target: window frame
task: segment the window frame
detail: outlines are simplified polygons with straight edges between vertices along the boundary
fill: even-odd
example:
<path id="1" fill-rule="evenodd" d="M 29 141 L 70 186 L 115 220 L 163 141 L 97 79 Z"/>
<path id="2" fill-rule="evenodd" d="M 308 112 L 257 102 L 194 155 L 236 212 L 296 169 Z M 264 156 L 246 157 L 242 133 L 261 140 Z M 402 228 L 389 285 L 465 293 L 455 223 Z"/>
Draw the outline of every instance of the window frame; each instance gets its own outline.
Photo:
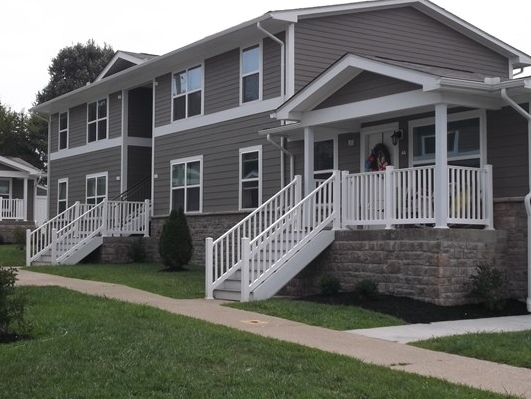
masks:
<path id="1" fill-rule="evenodd" d="M 85 192 L 85 203 L 88 204 L 98 205 L 101 201 L 96 201 L 103 196 L 102 200 L 108 199 L 108 172 L 101 172 L 98 173 L 86 175 Z M 88 181 L 91 179 L 96 179 L 96 186 L 95 184 L 96 193 L 94 196 L 88 197 Z M 102 177 L 105 177 L 105 195 L 98 195 L 97 190 L 98 187 L 97 180 Z M 89 198 L 91 199 L 95 199 L 94 203 L 89 202 Z"/>
<path id="2" fill-rule="evenodd" d="M 68 208 L 68 193 L 69 179 L 67 178 L 61 178 L 63 179 L 58 179 L 57 186 L 57 214 L 59 214 Z M 65 199 L 61 199 L 60 196 L 60 192 L 61 192 L 60 188 L 61 184 L 65 184 L 66 185 L 65 190 Z M 60 203 L 61 203 L 64 202 L 65 204 L 64 208 L 65 209 L 61 210 Z"/>
<path id="3" fill-rule="evenodd" d="M 239 149 L 239 159 L 238 182 L 238 209 L 241 211 L 250 210 L 254 210 L 262 205 L 262 194 L 263 186 L 262 182 L 263 172 L 263 158 L 262 145 L 258 145 L 256 146 L 252 146 Z M 258 177 L 245 179 L 243 177 L 243 155 L 258 152 Z M 255 207 L 244 207 L 243 200 L 243 194 L 244 190 L 243 187 L 244 183 L 250 182 L 254 182 L 254 181 L 258 182 L 257 193 L 258 197 L 257 206 Z"/>
<path id="4" fill-rule="evenodd" d="M 170 162 L 170 174 L 169 178 L 170 194 L 169 211 L 173 211 L 173 201 L 174 191 L 178 189 L 184 189 L 184 214 L 199 214 L 203 212 L 203 155 L 196 156 L 183 158 L 172 160 Z M 173 167 L 176 165 L 185 165 L 185 176 L 187 176 L 188 169 L 187 165 L 195 162 L 199 162 L 200 171 L 199 176 L 199 184 L 194 184 L 188 185 L 186 180 L 184 186 L 173 187 Z M 199 188 L 199 199 L 198 210 L 188 211 L 188 188 Z"/>
<path id="5" fill-rule="evenodd" d="M 260 42 L 251 45 L 240 48 L 240 80 L 239 78 L 240 86 L 239 94 L 240 98 L 240 105 L 251 103 L 262 100 L 263 82 L 263 50 L 262 43 Z M 257 98 L 252 100 L 244 101 L 244 78 L 258 73 L 258 89 Z M 250 71 L 244 73 L 244 52 L 258 48 L 258 69 Z"/>
<path id="6" fill-rule="evenodd" d="M 204 113 L 204 64 L 200 63 L 191 67 L 172 73 L 171 86 L 171 113 L 172 123 L 174 123 L 191 118 L 202 116 Z M 190 101 L 189 98 L 191 94 L 201 92 L 201 97 L 200 112 L 193 115 L 189 115 L 190 106 L 189 105 Z M 201 72 L 200 84 L 200 88 L 190 90 L 188 86 L 189 82 L 189 72 L 199 68 Z M 185 73 L 186 73 L 186 89 L 184 92 L 176 94 L 175 83 L 174 85 L 175 77 Z M 176 119 L 175 114 L 176 110 L 175 103 L 175 98 L 185 97 L 185 104 L 184 117 Z"/>
<path id="7" fill-rule="evenodd" d="M 330 176 L 333 172 L 333 171 L 338 169 L 338 141 L 336 137 L 324 137 L 314 141 L 314 157 L 313 173 L 314 179 L 318 179 L 320 175 L 324 174 Z M 315 167 L 316 154 L 315 153 L 315 146 L 321 143 L 327 141 L 332 141 L 333 155 L 333 165 L 332 169 L 322 169 L 316 170 Z"/>
<path id="8" fill-rule="evenodd" d="M 5 197 L 1 194 L 0 195 L 0 199 L 11 199 L 13 190 L 12 183 L 12 179 L 8 178 L 0 178 L 0 181 L 9 183 L 8 184 L 8 195 L 9 196 Z"/>
<path id="9" fill-rule="evenodd" d="M 447 135 L 455 133 L 453 144 L 453 148 L 447 147 L 447 158 L 449 164 L 454 163 L 459 163 L 459 161 L 467 161 L 477 159 L 480 167 L 486 164 L 486 112 L 482 110 L 475 110 L 449 114 L 447 116 L 447 123 L 451 123 L 474 119 L 478 119 L 479 139 L 478 154 L 469 154 L 459 155 L 458 146 L 460 135 L 459 129 L 455 129 L 447 130 Z M 414 148 L 414 139 L 415 129 L 422 127 L 435 126 L 435 117 L 419 119 L 409 121 L 409 165 L 412 167 L 435 164 L 435 153 L 433 153 L 433 158 L 415 159 Z M 424 139 L 423 139 L 421 148 L 422 156 L 425 156 Z M 436 137 L 434 135 L 424 137 Z"/>
<path id="10" fill-rule="evenodd" d="M 88 143 L 92 143 L 108 139 L 109 135 L 109 101 L 108 96 L 95 101 L 87 103 L 87 134 L 86 138 Z M 99 103 L 105 100 L 106 106 L 106 113 L 104 117 L 99 117 Z M 101 121 L 105 121 L 105 128 L 106 132 L 105 137 L 99 139 L 99 127 Z M 94 120 L 90 120 L 90 107 L 92 104 L 96 104 L 96 117 Z M 94 140 L 90 140 L 90 124 L 95 124 L 96 128 Z"/>
<path id="11" fill-rule="evenodd" d="M 69 111 L 65 111 L 58 114 L 58 150 L 61 150 L 68 149 L 69 145 L 68 146 L 69 137 L 68 132 L 69 134 Z M 62 115 L 66 115 L 66 127 L 63 129 L 61 129 L 61 119 Z M 64 140 L 65 144 L 64 146 L 61 146 L 61 142 L 62 142 L 61 138 L 63 134 L 66 136 Z"/>

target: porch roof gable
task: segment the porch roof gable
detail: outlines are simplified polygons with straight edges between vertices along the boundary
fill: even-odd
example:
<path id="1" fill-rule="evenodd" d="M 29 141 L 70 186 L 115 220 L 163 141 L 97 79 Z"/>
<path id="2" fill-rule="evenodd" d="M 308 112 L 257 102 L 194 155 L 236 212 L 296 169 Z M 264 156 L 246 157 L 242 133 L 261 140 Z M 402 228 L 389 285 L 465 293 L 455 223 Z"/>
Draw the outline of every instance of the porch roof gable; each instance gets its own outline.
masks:
<path id="1" fill-rule="evenodd" d="M 44 176 L 44 172 L 34 167 L 30 164 L 20 158 L 4 156 L 0 156 L 0 163 L 12 169 L 8 171 L 0 169 L 0 177 L 18 177 L 37 178 L 41 176 Z"/>

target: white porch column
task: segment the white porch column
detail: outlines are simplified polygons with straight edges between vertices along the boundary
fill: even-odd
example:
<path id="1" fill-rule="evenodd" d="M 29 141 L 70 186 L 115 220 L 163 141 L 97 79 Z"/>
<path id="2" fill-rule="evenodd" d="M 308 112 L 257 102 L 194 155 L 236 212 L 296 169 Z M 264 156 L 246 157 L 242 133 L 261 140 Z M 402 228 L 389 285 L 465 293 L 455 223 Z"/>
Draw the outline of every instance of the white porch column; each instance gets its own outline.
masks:
<path id="1" fill-rule="evenodd" d="M 304 130 L 304 179 L 305 197 L 314 189 L 314 152 L 314 131 L 312 127 L 306 127 Z"/>
<path id="2" fill-rule="evenodd" d="M 23 193 L 24 203 L 23 201 L 24 206 L 23 213 L 23 217 L 24 221 L 27 221 L 28 219 L 28 208 L 29 204 L 28 191 L 28 179 L 26 178 L 24 178 L 23 183 Z"/>
<path id="3" fill-rule="evenodd" d="M 448 199 L 447 146 L 447 104 L 437 104 L 435 107 L 435 156 L 434 189 L 435 224 L 435 228 L 448 228 L 447 222 L 448 212 Z"/>

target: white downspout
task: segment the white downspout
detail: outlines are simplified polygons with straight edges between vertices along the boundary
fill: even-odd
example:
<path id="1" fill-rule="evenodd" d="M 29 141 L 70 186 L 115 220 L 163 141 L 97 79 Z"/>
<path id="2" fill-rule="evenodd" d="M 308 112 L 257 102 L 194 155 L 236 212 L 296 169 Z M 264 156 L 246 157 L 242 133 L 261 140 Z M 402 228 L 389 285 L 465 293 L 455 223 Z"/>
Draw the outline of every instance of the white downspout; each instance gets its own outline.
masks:
<path id="1" fill-rule="evenodd" d="M 525 204 L 527 216 L 527 252 L 528 274 L 527 310 L 531 313 L 531 201 L 531 130 L 531 115 L 527 112 L 508 96 L 506 88 L 501 88 L 501 97 L 513 108 L 525 118 L 528 120 L 528 148 L 529 188 L 529 192 L 525 198 Z"/>
<path id="2" fill-rule="evenodd" d="M 290 152 L 282 145 L 280 145 L 277 143 L 272 139 L 270 134 L 267 134 L 267 139 L 269 142 L 280 150 L 282 154 L 286 154 L 289 157 L 290 161 L 290 183 L 294 178 L 294 155 Z M 284 167 L 284 163 L 282 160 L 281 167 L 281 178 L 282 186 L 283 188 L 285 183 L 284 179 L 285 175 Z"/>

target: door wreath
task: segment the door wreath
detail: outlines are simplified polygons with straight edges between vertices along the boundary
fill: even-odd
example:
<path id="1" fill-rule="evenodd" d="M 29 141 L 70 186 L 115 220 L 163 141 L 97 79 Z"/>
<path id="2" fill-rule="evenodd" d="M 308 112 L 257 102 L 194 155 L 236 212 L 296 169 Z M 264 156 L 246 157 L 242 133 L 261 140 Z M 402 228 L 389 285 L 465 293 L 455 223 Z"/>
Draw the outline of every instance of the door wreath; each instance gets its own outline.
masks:
<path id="1" fill-rule="evenodd" d="M 379 143 L 374 146 L 369 155 L 366 161 L 365 165 L 366 171 L 381 171 L 385 170 L 387 166 L 391 163 L 389 151 L 384 143 Z"/>

